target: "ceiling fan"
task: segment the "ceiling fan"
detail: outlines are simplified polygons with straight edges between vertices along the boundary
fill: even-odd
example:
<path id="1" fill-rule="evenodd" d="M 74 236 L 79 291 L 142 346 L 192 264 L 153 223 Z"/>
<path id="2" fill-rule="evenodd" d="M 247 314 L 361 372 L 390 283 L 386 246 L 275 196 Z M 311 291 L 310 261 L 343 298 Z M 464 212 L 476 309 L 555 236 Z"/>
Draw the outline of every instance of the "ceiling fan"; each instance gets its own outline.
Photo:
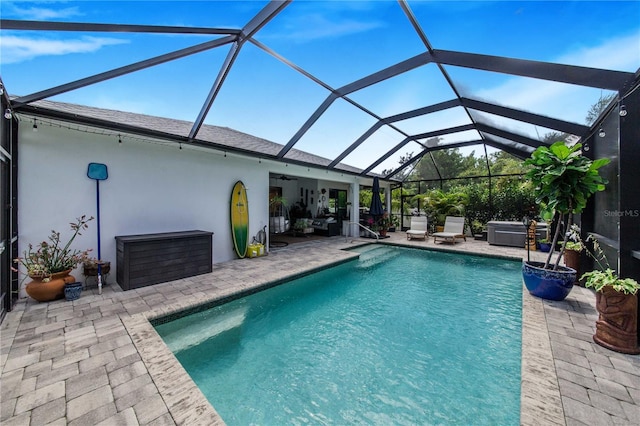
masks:
<path id="1" fill-rule="evenodd" d="M 284 175 L 282 175 L 278 177 L 276 175 L 275 179 L 278 180 L 288 181 L 293 180 L 298 180 L 297 178 L 289 177 L 283 174 Z"/>

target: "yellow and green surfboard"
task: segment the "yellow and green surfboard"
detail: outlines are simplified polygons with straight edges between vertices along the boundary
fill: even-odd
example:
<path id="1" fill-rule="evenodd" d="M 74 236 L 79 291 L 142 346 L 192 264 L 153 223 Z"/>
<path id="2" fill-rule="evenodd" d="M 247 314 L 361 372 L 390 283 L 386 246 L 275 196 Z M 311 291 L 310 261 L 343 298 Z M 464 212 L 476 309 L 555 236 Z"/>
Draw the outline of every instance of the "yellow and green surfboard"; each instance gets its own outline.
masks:
<path id="1" fill-rule="evenodd" d="M 235 251 L 240 258 L 246 257 L 248 243 L 249 219 L 248 203 L 246 189 L 242 181 L 237 181 L 234 186 L 231 194 L 230 207 L 230 216 L 231 228 Z"/>

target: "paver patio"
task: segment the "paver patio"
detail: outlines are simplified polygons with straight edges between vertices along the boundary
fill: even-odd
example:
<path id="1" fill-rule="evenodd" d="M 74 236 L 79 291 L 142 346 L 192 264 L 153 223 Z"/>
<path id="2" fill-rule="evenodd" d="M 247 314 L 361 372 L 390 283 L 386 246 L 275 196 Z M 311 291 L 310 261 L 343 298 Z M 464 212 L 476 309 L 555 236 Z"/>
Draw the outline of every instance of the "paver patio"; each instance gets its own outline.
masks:
<path id="1" fill-rule="evenodd" d="M 85 290 L 79 300 L 42 303 L 23 298 L 6 317 L 0 329 L 1 406 L 0 421 L 4 425 L 97 425 L 121 425 L 224 424 L 220 418 L 149 324 L 148 320 L 210 301 L 253 289 L 335 263 L 350 260 L 358 253 L 341 250 L 364 241 L 333 237 L 293 245 L 275 250 L 265 257 L 232 261 L 216 264 L 212 273 L 125 292 L 115 284 L 106 285 L 101 296 L 95 288 Z M 595 297 L 591 290 L 575 287 L 566 300 L 561 302 L 542 301 L 523 292 L 523 335 L 521 425 L 557 424 L 578 425 L 640 424 L 640 357 L 621 354 L 604 349 L 592 342 L 596 318 Z M 385 243 L 521 258 L 527 254 L 523 249 L 493 246 L 472 240 L 454 245 L 420 241 L 406 241 L 404 233 L 396 232 Z M 542 254 L 534 251 L 531 255 L 538 260 Z"/>

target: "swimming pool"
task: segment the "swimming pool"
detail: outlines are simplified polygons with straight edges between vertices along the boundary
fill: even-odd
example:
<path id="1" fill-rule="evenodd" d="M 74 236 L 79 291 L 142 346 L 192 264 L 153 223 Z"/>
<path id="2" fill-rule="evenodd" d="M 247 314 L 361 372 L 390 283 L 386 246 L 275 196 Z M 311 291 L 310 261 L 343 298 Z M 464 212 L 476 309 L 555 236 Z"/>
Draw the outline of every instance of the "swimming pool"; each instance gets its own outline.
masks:
<path id="1" fill-rule="evenodd" d="M 158 331 L 208 399 L 228 424 L 335 423 L 397 424 L 434 423 L 461 424 L 515 424 L 519 423 L 521 323 L 521 282 L 519 262 L 417 250 L 376 246 L 373 250 L 363 253 L 360 260 L 329 269 L 215 308 L 157 326 Z"/>

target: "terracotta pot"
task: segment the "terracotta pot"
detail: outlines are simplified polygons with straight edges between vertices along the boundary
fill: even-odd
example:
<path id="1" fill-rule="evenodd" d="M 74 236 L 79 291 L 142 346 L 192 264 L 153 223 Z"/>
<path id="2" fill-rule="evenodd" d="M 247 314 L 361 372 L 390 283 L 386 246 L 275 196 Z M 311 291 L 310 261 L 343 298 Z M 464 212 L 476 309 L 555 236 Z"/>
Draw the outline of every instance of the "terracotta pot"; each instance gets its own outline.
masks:
<path id="1" fill-rule="evenodd" d="M 637 295 L 625 294 L 614 290 L 610 287 L 605 287 L 602 292 L 596 292 L 596 307 L 599 313 L 599 318 L 596 323 L 596 332 L 592 338 L 597 344 L 614 351 L 629 354 L 640 354 L 640 348 L 638 347 L 637 324 Z"/>
<path id="2" fill-rule="evenodd" d="M 71 270 L 68 270 L 52 274 L 47 282 L 42 282 L 46 277 L 34 276 L 29 277 L 33 280 L 27 284 L 25 290 L 29 296 L 39 302 L 45 302 L 59 299 L 64 297 L 64 288 L 66 283 L 72 283 L 76 281 L 74 277 L 70 275 Z"/>
<path id="3" fill-rule="evenodd" d="M 580 285 L 578 280 L 581 275 L 580 270 L 580 252 L 573 250 L 565 250 L 564 255 L 564 262 L 566 266 L 576 270 L 577 274 L 576 277 L 576 281 L 572 284 L 576 285 Z"/>

